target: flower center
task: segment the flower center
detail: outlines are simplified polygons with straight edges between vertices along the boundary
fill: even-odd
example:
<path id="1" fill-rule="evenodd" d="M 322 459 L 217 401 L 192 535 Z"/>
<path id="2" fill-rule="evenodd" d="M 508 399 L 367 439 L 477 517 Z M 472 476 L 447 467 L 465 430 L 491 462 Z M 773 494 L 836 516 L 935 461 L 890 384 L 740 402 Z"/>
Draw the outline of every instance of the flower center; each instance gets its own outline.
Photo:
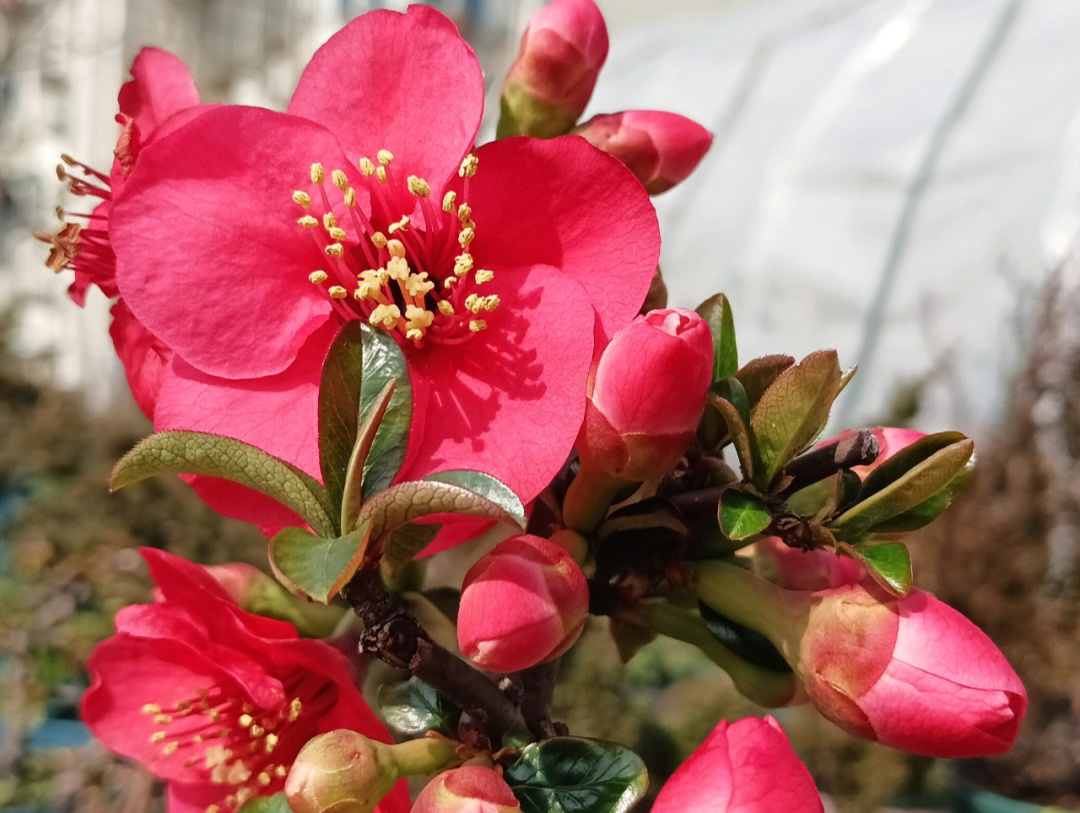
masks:
<path id="1" fill-rule="evenodd" d="M 35 231 L 35 238 L 50 245 L 51 249 L 46 260 L 46 267 L 55 273 L 74 269 L 75 257 L 81 257 L 83 267 L 89 270 L 96 283 L 98 274 L 108 277 L 115 267 L 115 256 L 109 243 L 107 229 L 92 212 L 70 212 L 58 207 L 56 213 L 61 222 L 60 230 L 53 234 Z M 61 156 L 63 163 L 57 165 L 57 175 L 60 180 L 67 182 L 69 190 L 73 195 L 99 198 L 104 201 L 111 200 L 110 180 L 108 176 L 65 154 Z M 74 218 L 84 222 L 71 222 L 67 218 Z"/>
<path id="2" fill-rule="evenodd" d="M 292 762 L 303 745 L 317 733 L 317 720 L 337 702 L 337 692 L 334 685 L 306 671 L 298 670 L 281 681 L 289 700 L 276 710 L 262 710 L 245 701 L 235 688 L 218 685 L 196 690 L 192 697 L 169 706 L 147 703 L 141 710 L 161 727 L 150 735 L 150 742 L 159 746 L 165 755 L 186 751 L 190 754 L 183 762 L 186 768 L 203 770 L 209 782 L 222 786 L 223 803 L 210 805 L 205 813 L 220 813 L 237 809 L 254 796 L 272 794 L 282 788 Z"/>
<path id="3" fill-rule="evenodd" d="M 429 341 L 448 344 L 460 343 L 488 327 L 483 314 L 500 306 L 499 296 L 482 292 L 495 276 L 491 270 L 476 269 L 470 248 L 477 231 L 467 202 L 469 182 L 477 170 L 477 156 L 469 154 L 458 169 L 464 188 L 460 204 L 454 191 L 447 191 L 438 207 L 431 202 L 432 189 L 426 180 L 411 174 L 402 184 L 391 169 L 393 154 L 380 149 L 375 162 L 363 157 L 358 165 L 371 199 L 370 217 L 358 207 L 357 196 L 344 171 L 336 169 L 327 174 L 321 163 L 311 165 L 310 177 L 312 192 L 297 189 L 291 197 L 302 213 L 297 222 L 311 234 L 328 265 L 310 272 L 308 281 L 324 289 L 337 312 L 345 319 L 363 319 L 374 326 L 395 332 L 418 347 Z M 423 224 L 414 223 L 409 216 L 418 202 Z M 340 201 L 341 218 L 335 215 L 331 197 Z"/>

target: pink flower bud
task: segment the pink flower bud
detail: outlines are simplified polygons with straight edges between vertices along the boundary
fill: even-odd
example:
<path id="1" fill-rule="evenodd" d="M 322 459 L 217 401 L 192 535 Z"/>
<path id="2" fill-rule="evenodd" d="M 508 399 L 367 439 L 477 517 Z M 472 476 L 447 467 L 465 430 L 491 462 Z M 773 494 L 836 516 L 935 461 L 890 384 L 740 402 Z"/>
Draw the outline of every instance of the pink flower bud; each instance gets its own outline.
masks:
<path id="1" fill-rule="evenodd" d="M 521 810 L 520 805 L 509 786 L 496 770 L 481 766 L 466 766 L 444 772 L 433 779 L 418 796 L 410 813 L 513 813 Z"/>
<path id="2" fill-rule="evenodd" d="M 459 647 L 466 657 L 481 668 L 498 672 L 518 671 L 559 656 L 572 646 L 582 631 L 588 611 L 589 595 L 585 577 L 568 552 L 550 541 L 531 535 L 522 535 L 503 541 L 470 569 L 464 580 L 457 622 Z"/>
<path id="3" fill-rule="evenodd" d="M 284 789 L 290 808 L 295 813 L 337 813 L 344 810 L 353 813 L 370 813 L 384 796 L 391 790 L 399 777 L 389 746 L 373 741 L 354 731 L 339 729 L 315 737 L 301 749 L 288 775 Z"/>
<path id="4" fill-rule="evenodd" d="M 748 717 L 732 723 L 723 720 L 670 778 L 660 791 L 652 809 L 654 813 L 775 813 L 821 813 L 823 805 L 810 773 L 798 758 L 776 720 L 771 717 L 764 718 Z"/>
<path id="5" fill-rule="evenodd" d="M 222 565 L 204 566 L 204 570 L 218 583 L 235 603 L 247 609 L 250 605 L 248 600 L 254 591 L 263 586 L 266 582 L 271 581 L 270 577 L 252 565 L 244 563 L 231 563 Z"/>
<path id="6" fill-rule="evenodd" d="M 865 568 L 854 559 L 824 550 L 803 551 L 802 549 L 790 547 L 777 537 L 765 537 L 754 544 L 755 570 L 769 580 L 788 590 L 808 591 L 829 589 L 860 581 L 865 575 Z"/>
<path id="7" fill-rule="evenodd" d="M 926 433 L 911 429 L 895 427 L 877 427 L 865 431 L 871 432 L 877 440 L 879 445 L 879 452 L 873 463 L 865 466 L 859 466 L 851 468 L 854 472 L 864 479 L 874 470 L 892 456 L 926 436 Z M 843 440 L 855 434 L 857 430 L 848 430 L 836 436 L 817 444 L 818 448 L 828 446 Z"/>
<path id="8" fill-rule="evenodd" d="M 713 349 L 711 334 L 706 322 L 695 312 L 682 309 L 667 309 L 648 312 L 617 333 L 603 350 L 592 377 L 584 425 L 576 444 L 584 466 L 594 467 L 626 480 L 643 480 L 663 475 L 676 464 L 694 435 L 703 410 L 706 392 L 712 381 Z"/>
<path id="9" fill-rule="evenodd" d="M 612 114 L 598 115 L 573 130 L 595 146 L 619 159 L 630 169 L 651 195 L 666 191 L 686 178 L 700 162 L 712 144 L 712 134 L 700 125 L 681 115 L 659 111 L 633 110 Z"/>
<path id="10" fill-rule="evenodd" d="M 552 137 L 568 132 L 586 107 L 608 50 L 608 37 L 603 17 L 593 0 L 554 0 L 534 15 L 522 38 L 518 55 L 508 72 L 504 86 L 498 136 L 525 135 Z"/>
<path id="11" fill-rule="evenodd" d="M 800 644 L 796 669 L 812 701 L 822 713 L 852 733 L 917 754 L 948 758 L 983 756 L 1007 751 L 1014 741 L 1027 704 L 1026 690 L 1008 662 L 986 635 L 960 613 L 925 592 L 915 591 L 901 599 L 887 597 L 868 581 L 814 594 L 808 624 Z"/>

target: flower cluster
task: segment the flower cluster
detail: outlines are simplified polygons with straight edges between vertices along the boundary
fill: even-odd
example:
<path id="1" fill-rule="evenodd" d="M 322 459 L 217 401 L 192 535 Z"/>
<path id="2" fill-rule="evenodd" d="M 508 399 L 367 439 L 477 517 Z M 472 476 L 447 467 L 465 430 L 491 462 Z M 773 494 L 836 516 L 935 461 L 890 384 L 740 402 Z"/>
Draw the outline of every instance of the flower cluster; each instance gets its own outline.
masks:
<path id="1" fill-rule="evenodd" d="M 361 15 L 322 45 L 303 73 L 286 111 L 202 103 L 184 63 L 163 51 L 143 49 L 119 95 L 121 133 L 108 175 L 67 157 L 60 173 L 74 194 L 100 198 L 92 212 L 47 236 L 50 269 L 75 271 L 70 296 L 80 304 L 90 284 L 115 301 L 111 334 L 137 402 L 157 429 L 116 465 L 114 488 L 161 472 L 184 475 L 214 509 L 264 529 L 275 580 L 250 567 L 203 568 L 159 551 L 144 550 L 159 601 L 119 612 L 116 633 L 95 650 L 82 716 L 102 742 L 168 781 L 170 809 L 334 811 L 407 810 L 406 776 L 433 775 L 412 811 L 628 810 L 648 786 L 642 761 L 625 747 L 575 736 L 549 715 L 557 664 L 594 616 L 607 616 L 623 653 L 660 634 L 692 643 L 729 674 L 738 690 L 765 707 L 808 703 L 849 733 L 923 755 L 957 757 L 997 754 L 1011 747 L 1027 703 L 1023 685 L 990 640 L 958 613 L 914 586 L 903 536 L 938 517 L 972 472 L 974 448 L 964 435 L 878 427 L 815 443 L 847 379 L 833 351 L 739 361 L 730 303 L 717 294 L 693 310 L 665 307 L 657 216 L 649 198 L 685 180 L 710 147 L 710 134 L 674 112 L 627 110 L 580 121 L 608 51 L 606 26 L 592 0 L 554 0 L 533 18 L 505 81 L 497 140 L 477 146 L 485 89 L 477 57 L 449 20 L 426 6 Z M 771 716 L 721 723 L 660 790 L 654 811 L 822 811 L 814 782 Z M 473 563 L 450 601 L 418 580 L 421 558 L 464 543 Z M 372 656 L 397 669 L 376 694 L 397 744 L 359 692 Z"/>

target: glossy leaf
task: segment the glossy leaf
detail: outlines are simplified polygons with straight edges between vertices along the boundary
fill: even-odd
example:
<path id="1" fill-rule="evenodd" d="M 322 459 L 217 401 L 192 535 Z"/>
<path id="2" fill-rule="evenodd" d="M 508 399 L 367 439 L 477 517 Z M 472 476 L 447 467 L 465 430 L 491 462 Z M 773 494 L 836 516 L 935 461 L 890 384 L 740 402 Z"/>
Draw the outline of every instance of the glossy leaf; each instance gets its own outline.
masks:
<path id="1" fill-rule="evenodd" d="M 912 573 L 910 556 L 906 546 L 899 543 L 888 543 L 875 545 L 864 545 L 853 548 L 857 558 L 884 581 L 886 586 L 901 596 L 909 593 L 912 583 Z"/>
<path id="2" fill-rule="evenodd" d="M 376 399 L 361 417 L 356 439 L 348 464 L 342 497 L 340 527 L 343 533 L 348 533 L 355 529 L 358 515 L 364 499 L 362 491 L 363 474 L 366 461 L 395 390 L 396 381 L 392 378 L 385 385 Z"/>
<path id="3" fill-rule="evenodd" d="M 364 325 L 362 337 L 363 351 L 363 373 L 358 414 L 364 415 L 370 412 L 384 389 L 393 380 L 395 387 L 364 463 L 362 492 L 365 499 L 389 486 L 398 474 L 406 457 L 413 406 L 413 391 L 405 358 L 395 340 L 387 333 Z"/>
<path id="4" fill-rule="evenodd" d="M 757 469 L 757 450 L 749 428 L 749 410 L 742 386 L 736 379 L 730 378 L 717 383 L 716 392 L 711 392 L 707 395 L 706 403 L 719 413 L 726 425 L 728 434 L 736 451 L 744 478 L 748 480 L 752 479 Z"/>
<path id="5" fill-rule="evenodd" d="M 362 323 L 353 321 L 346 324 L 332 343 L 323 365 L 319 390 L 318 413 L 320 468 L 327 491 L 334 506 L 340 506 L 343 492 L 348 464 L 357 436 L 360 390 L 363 368 Z"/>
<path id="6" fill-rule="evenodd" d="M 714 363 L 713 382 L 735 375 L 738 368 L 735 330 L 733 316 L 729 301 L 724 294 L 717 294 L 702 302 L 697 308 L 697 313 L 703 317 L 708 325 L 712 335 L 714 351 Z"/>
<path id="7" fill-rule="evenodd" d="M 975 466 L 977 455 L 973 454 L 960 472 L 944 489 L 917 506 L 897 516 L 876 525 L 873 532 L 882 534 L 887 533 L 909 532 L 924 527 L 943 513 L 955 495 L 965 486 L 972 474 Z"/>
<path id="8" fill-rule="evenodd" d="M 420 552 L 430 544 L 438 534 L 442 526 L 436 523 L 423 524 L 417 523 L 408 523 L 391 532 L 387 541 L 384 556 L 392 574 L 396 575 Z"/>
<path id="9" fill-rule="evenodd" d="M 162 474 L 197 474 L 222 478 L 256 490 L 270 497 L 298 514 L 319 533 L 329 535 L 337 534 L 337 521 L 328 494 L 321 484 L 301 470 L 253 446 L 234 439 L 212 434 L 180 431 L 168 431 L 152 435 L 139 443 L 115 465 L 110 480 L 110 489 L 115 490 L 151 476 Z"/>
<path id="10" fill-rule="evenodd" d="M 344 537 L 320 537 L 299 528 L 287 528 L 273 537 L 269 544 L 269 556 L 271 567 L 279 581 L 294 594 L 327 605 L 341 590 L 353 575 L 364 559 L 370 527 L 366 525 Z"/>
<path id="11" fill-rule="evenodd" d="M 401 736 L 408 737 L 420 736 L 430 730 L 449 736 L 455 735 L 462 711 L 433 688 L 415 677 L 403 682 L 383 685 L 379 692 L 379 705 L 388 726 Z"/>
<path id="12" fill-rule="evenodd" d="M 825 425 L 833 402 L 839 390 L 841 373 L 836 352 L 831 350 L 814 352 L 797 365 L 787 369 L 777 377 L 753 407 L 751 411 L 750 427 L 763 468 L 755 474 L 755 482 L 762 488 L 769 486 L 786 464 L 811 443 Z"/>
<path id="13" fill-rule="evenodd" d="M 764 501 L 754 495 L 734 489 L 729 489 L 722 492 L 718 513 L 721 532 L 730 539 L 737 541 L 745 539 L 761 532 L 771 523 L 772 517 Z"/>
<path id="14" fill-rule="evenodd" d="M 736 372 L 734 377 L 741 383 L 745 391 L 749 403 L 752 407 L 777 378 L 787 369 L 793 365 L 795 361 L 793 357 L 785 355 L 770 355 L 753 359 Z"/>
<path id="15" fill-rule="evenodd" d="M 525 746 L 519 759 L 505 772 L 504 777 L 520 803 L 523 813 L 622 813 L 629 810 L 644 794 L 648 786 L 648 777 L 644 764 L 635 753 L 617 744 L 572 737 L 558 737 Z"/>
<path id="16" fill-rule="evenodd" d="M 271 796 L 254 798 L 248 801 L 239 809 L 240 813 L 293 813 L 283 792 L 279 792 Z"/>

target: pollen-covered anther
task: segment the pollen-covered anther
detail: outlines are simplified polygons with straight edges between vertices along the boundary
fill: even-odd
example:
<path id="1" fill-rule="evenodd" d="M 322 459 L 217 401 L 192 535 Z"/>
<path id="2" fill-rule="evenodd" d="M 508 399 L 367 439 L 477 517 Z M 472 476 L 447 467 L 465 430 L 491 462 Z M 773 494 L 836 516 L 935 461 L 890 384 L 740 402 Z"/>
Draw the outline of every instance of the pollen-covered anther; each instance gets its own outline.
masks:
<path id="1" fill-rule="evenodd" d="M 484 330 L 487 328 L 487 324 L 485 320 L 481 320 L 473 320 L 469 322 L 469 327 L 470 331 L 475 332 L 479 332 Z"/>
<path id="2" fill-rule="evenodd" d="M 312 228 L 318 226 L 319 222 L 316 218 L 310 215 L 305 215 L 298 219 L 297 222 L 300 226 L 307 228 Z"/>
<path id="3" fill-rule="evenodd" d="M 316 184 L 320 184 L 324 183 L 325 177 L 325 171 L 323 166 L 320 162 L 316 162 L 311 165 L 310 174 L 311 181 Z"/>
<path id="4" fill-rule="evenodd" d="M 358 286 L 354 293 L 354 297 L 358 300 L 363 300 L 369 298 L 374 298 L 382 289 L 388 278 L 388 272 L 384 269 L 368 269 L 360 274 Z"/>
<path id="5" fill-rule="evenodd" d="M 451 316 L 455 313 L 452 303 L 447 300 L 439 300 L 438 304 L 438 308 L 441 313 L 446 316 Z"/>
<path id="6" fill-rule="evenodd" d="M 406 292 L 415 299 L 423 297 L 434 289 L 434 283 L 429 280 L 427 272 L 420 272 L 422 273 L 410 275 L 405 281 Z"/>
<path id="7" fill-rule="evenodd" d="M 462 248 L 467 248 L 472 242 L 475 236 L 475 230 L 471 227 L 467 226 L 462 229 L 458 236 L 458 241 Z"/>
<path id="8" fill-rule="evenodd" d="M 350 208 L 356 206 L 356 197 L 355 188 L 350 187 L 345 190 L 344 199 L 345 205 Z"/>
<path id="9" fill-rule="evenodd" d="M 478 164 L 478 160 L 475 154 L 469 153 L 463 160 L 459 168 L 459 172 L 458 173 L 460 177 L 473 177 L 476 173 Z"/>
<path id="10" fill-rule="evenodd" d="M 423 179 L 414 175 L 410 175 L 407 180 L 408 189 L 411 194 L 421 197 L 428 197 L 431 193 L 431 186 Z"/>
<path id="11" fill-rule="evenodd" d="M 404 245 L 400 240 L 393 239 L 386 241 L 385 245 L 392 258 L 404 258 L 406 253 Z"/>
<path id="12" fill-rule="evenodd" d="M 362 157 L 359 162 L 359 167 L 362 174 L 366 177 L 372 176 L 375 172 L 375 165 L 368 157 Z"/>
<path id="13" fill-rule="evenodd" d="M 449 213 L 454 211 L 456 199 L 456 193 L 453 191 L 448 191 L 443 198 L 442 207 L 443 211 Z"/>
<path id="14" fill-rule="evenodd" d="M 489 311 L 496 309 L 500 303 L 499 295 L 479 296 L 475 294 L 470 294 L 465 301 L 465 305 L 468 310 L 474 313 Z"/>
<path id="15" fill-rule="evenodd" d="M 340 169 L 334 169 L 331 174 L 331 180 L 334 186 L 341 191 L 345 191 L 348 186 L 348 180 L 344 171 Z"/>
<path id="16" fill-rule="evenodd" d="M 342 241 L 348 236 L 346 231 L 338 227 L 333 227 L 328 229 L 328 233 L 331 238 L 337 241 Z"/>
<path id="17" fill-rule="evenodd" d="M 402 216 L 399 220 L 391 224 L 388 228 L 388 232 L 392 234 L 398 231 L 407 229 L 410 223 L 410 220 L 408 216 Z"/>
<path id="18" fill-rule="evenodd" d="M 376 157 L 379 163 L 385 167 L 390 165 L 394 158 L 393 154 L 389 150 L 381 149 L 376 153 Z"/>
<path id="19" fill-rule="evenodd" d="M 455 258 L 454 269 L 454 274 L 459 277 L 464 276 L 473 269 L 474 263 L 471 254 L 466 252 L 459 255 Z"/>
<path id="20" fill-rule="evenodd" d="M 395 256 L 386 264 L 386 270 L 390 279 L 397 281 L 404 281 L 409 277 L 410 273 L 409 267 L 407 262 L 403 257 Z"/>
<path id="21" fill-rule="evenodd" d="M 383 327 L 388 330 L 395 328 L 401 319 L 401 313 L 399 307 L 395 304 L 379 304 L 372 312 L 369 318 L 369 322 L 372 326 L 379 327 Z"/>
<path id="22" fill-rule="evenodd" d="M 474 275 L 474 279 L 477 284 L 481 284 L 489 282 L 494 279 L 494 272 L 486 269 L 478 269 Z"/>
<path id="23" fill-rule="evenodd" d="M 325 247 L 325 253 L 332 257 L 341 257 L 344 253 L 344 246 L 339 242 L 335 242 Z"/>
<path id="24" fill-rule="evenodd" d="M 463 203 L 458 207 L 457 214 L 458 219 L 464 224 L 468 224 L 471 223 L 471 217 L 472 209 L 467 203 Z"/>
<path id="25" fill-rule="evenodd" d="M 292 198 L 293 202 L 305 208 L 309 207 L 311 203 L 311 198 L 307 193 L 300 190 L 297 190 L 292 193 Z"/>
<path id="26" fill-rule="evenodd" d="M 417 340 L 422 339 L 427 329 L 432 323 L 434 319 L 434 314 L 426 309 L 413 305 L 409 305 L 406 309 L 406 338 L 413 340 Z"/>
<path id="27" fill-rule="evenodd" d="M 348 293 L 344 287 L 339 285 L 334 285 L 329 288 L 328 291 L 329 296 L 334 299 L 343 299 L 347 297 Z"/>
<path id="28" fill-rule="evenodd" d="M 324 228 L 328 230 L 333 228 L 337 226 L 337 221 L 335 217 L 332 212 L 326 212 L 323 216 L 323 224 Z"/>
<path id="29" fill-rule="evenodd" d="M 388 180 L 387 172 L 385 166 L 379 165 L 381 166 L 376 167 L 375 174 L 378 181 L 384 184 L 386 184 Z"/>

